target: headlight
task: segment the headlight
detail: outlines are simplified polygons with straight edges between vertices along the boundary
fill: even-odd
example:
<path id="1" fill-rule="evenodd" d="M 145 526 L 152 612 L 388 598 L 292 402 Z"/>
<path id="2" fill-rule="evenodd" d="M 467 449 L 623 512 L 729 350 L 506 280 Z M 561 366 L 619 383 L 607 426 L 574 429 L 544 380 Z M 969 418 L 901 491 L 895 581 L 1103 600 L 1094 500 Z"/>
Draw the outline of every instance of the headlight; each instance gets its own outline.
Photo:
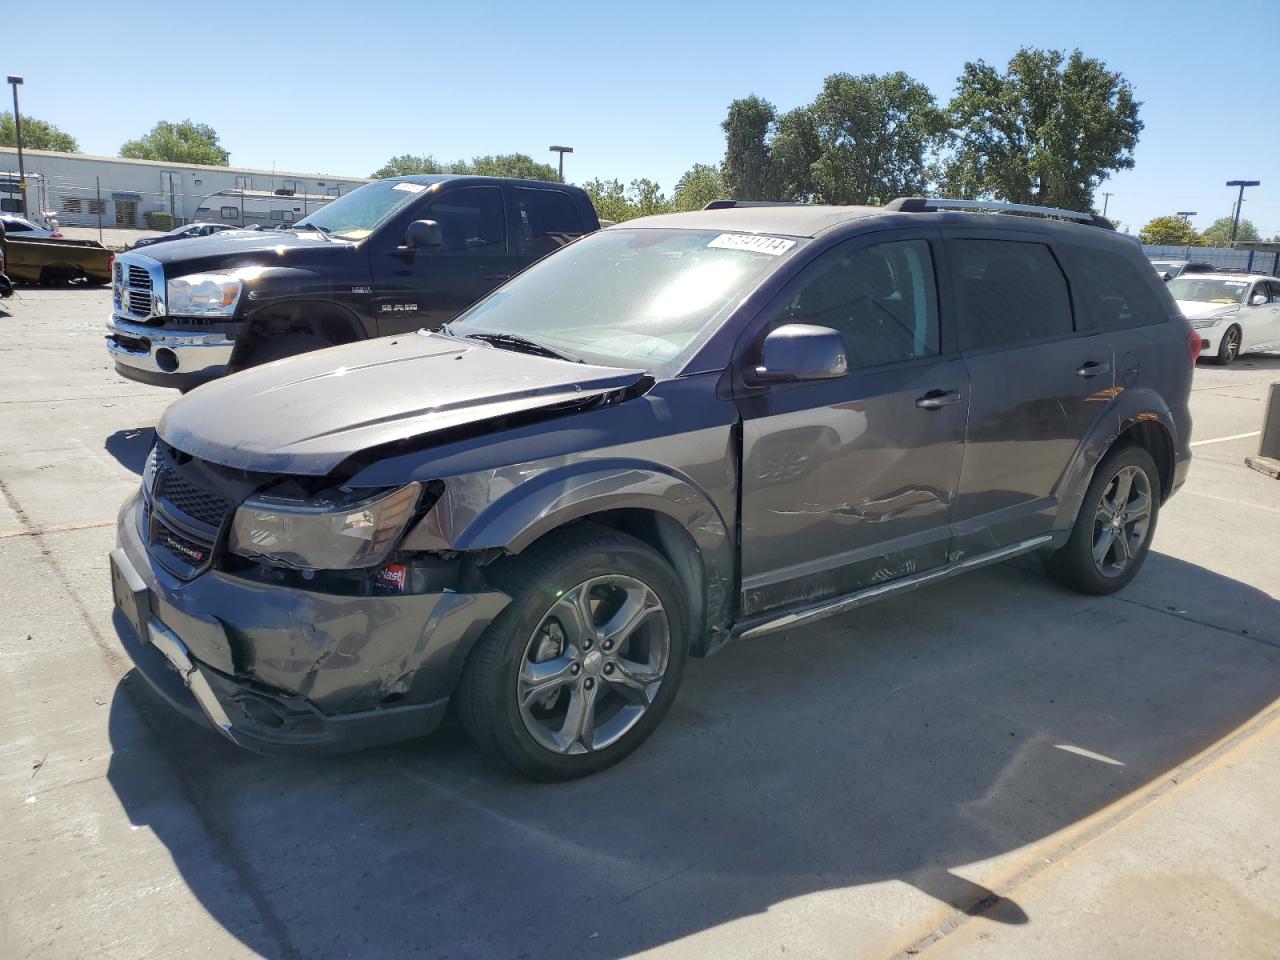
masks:
<path id="1" fill-rule="evenodd" d="M 1214 327 L 1220 325 L 1225 319 L 1235 314 L 1222 314 L 1217 316 L 1209 318 L 1190 321 L 1192 329 L 1202 329 Z"/>
<path id="2" fill-rule="evenodd" d="M 243 289 L 243 282 L 239 277 L 228 274 L 209 273 L 205 274 L 193 274 L 168 280 L 166 284 L 168 313 L 175 316 L 232 316 Z"/>
<path id="3" fill-rule="evenodd" d="M 245 557 L 299 569 L 338 570 L 378 566 L 392 550 L 415 511 L 422 485 L 414 481 L 401 488 L 363 500 L 337 490 L 311 500 L 300 500 L 260 495 L 245 502 L 236 512 L 231 529 L 229 545 L 231 551 Z"/>

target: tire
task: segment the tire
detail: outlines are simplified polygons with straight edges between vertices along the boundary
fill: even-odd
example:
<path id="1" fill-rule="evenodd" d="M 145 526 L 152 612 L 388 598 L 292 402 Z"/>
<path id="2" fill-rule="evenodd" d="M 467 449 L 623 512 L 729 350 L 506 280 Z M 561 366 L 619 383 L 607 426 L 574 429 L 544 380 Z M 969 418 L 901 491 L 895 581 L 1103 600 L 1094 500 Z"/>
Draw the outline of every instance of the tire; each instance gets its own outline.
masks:
<path id="1" fill-rule="evenodd" d="M 1154 462 L 1145 449 L 1135 446 L 1125 446 L 1110 450 L 1096 468 L 1067 543 L 1048 558 L 1049 572 L 1066 585 L 1085 594 L 1106 595 L 1123 588 L 1136 576 L 1146 558 L 1156 529 L 1161 499 L 1160 477 Z M 1116 480 L 1122 476 L 1129 478 L 1123 503 L 1117 504 L 1120 484 Z M 1117 524 L 1117 505 L 1121 510 Z M 1145 497 L 1145 513 L 1141 504 Z"/>
<path id="2" fill-rule="evenodd" d="M 690 628 L 687 597 L 675 572 L 660 554 L 633 537 L 590 524 L 579 524 L 539 544 L 493 571 L 492 577 L 513 599 L 477 642 L 464 668 L 454 700 L 463 726 L 484 751 L 534 780 L 561 781 L 590 775 L 618 763 L 639 747 L 659 724 L 677 694 L 688 655 Z M 631 617 L 633 626 L 615 643 L 603 629 Z M 583 628 L 578 603 L 584 597 L 594 619 L 590 635 Z"/>
<path id="3" fill-rule="evenodd" d="M 1232 325 L 1224 333 L 1216 354 L 1212 359 L 1215 364 L 1221 366 L 1228 366 L 1239 357 L 1241 351 L 1242 337 L 1241 329 L 1237 325 Z"/>
<path id="4" fill-rule="evenodd" d="M 244 362 L 238 365 L 238 369 L 245 369 L 335 345 L 326 339 L 308 334 L 287 334 L 282 336 L 269 337 L 263 340 L 249 353 Z"/>

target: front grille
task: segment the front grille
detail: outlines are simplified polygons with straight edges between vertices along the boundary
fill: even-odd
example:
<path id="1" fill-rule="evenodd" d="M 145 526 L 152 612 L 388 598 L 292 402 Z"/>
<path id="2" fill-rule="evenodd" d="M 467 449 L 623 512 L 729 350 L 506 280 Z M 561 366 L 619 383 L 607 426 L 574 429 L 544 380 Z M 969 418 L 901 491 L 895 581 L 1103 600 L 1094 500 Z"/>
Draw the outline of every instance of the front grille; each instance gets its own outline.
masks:
<path id="1" fill-rule="evenodd" d="M 131 264 L 128 268 L 128 284 L 132 289 L 150 291 L 152 288 L 152 281 L 149 273 L 145 268 Z"/>
<path id="2" fill-rule="evenodd" d="M 130 290 L 127 293 L 127 308 L 131 313 L 144 316 L 150 314 L 152 306 L 152 298 L 150 292 L 142 292 Z"/>
<path id="3" fill-rule="evenodd" d="M 161 462 L 157 471 L 155 497 L 185 515 L 211 527 L 219 528 L 231 507 L 231 503 L 215 493 L 199 488 L 177 472 L 172 466 Z"/>

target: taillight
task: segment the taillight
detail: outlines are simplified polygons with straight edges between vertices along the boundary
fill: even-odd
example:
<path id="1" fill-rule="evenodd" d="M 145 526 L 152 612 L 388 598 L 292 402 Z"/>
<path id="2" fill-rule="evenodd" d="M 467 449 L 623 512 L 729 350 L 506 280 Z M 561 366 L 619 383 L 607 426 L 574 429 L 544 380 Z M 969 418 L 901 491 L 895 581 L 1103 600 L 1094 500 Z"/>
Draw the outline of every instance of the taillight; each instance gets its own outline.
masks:
<path id="1" fill-rule="evenodd" d="M 1193 365 L 1197 362 L 1203 348 L 1203 341 L 1198 331 L 1193 329 L 1189 331 L 1186 343 L 1188 353 Z"/>

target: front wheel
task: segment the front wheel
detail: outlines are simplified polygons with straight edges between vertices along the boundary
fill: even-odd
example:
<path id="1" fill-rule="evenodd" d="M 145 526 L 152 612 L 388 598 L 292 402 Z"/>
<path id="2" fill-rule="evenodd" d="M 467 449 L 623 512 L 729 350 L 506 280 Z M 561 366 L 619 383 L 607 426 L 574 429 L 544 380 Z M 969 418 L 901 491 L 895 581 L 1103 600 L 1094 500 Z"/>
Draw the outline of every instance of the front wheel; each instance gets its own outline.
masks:
<path id="1" fill-rule="evenodd" d="M 1159 474 L 1150 455 L 1141 447 L 1128 446 L 1111 450 L 1098 465 L 1083 501 L 1068 542 L 1048 558 L 1048 569 L 1059 580 L 1084 593 L 1102 595 L 1113 593 L 1126 585 L 1136 576 L 1146 557 L 1155 531 L 1161 497 Z"/>
<path id="2" fill-rule="evenodd" d="M 661 555 L 633 537 L 585 524 L 541 544 L 496 570 L 493 578 L 511 594 L 513 600 L 479 640 L 466 665 L 456 696 L 461 722 L 480 747 L 533 779 L 552 781 L 572 779 L 600 771 L 627 757 L 652 733 L 674 700 L 687 658 L 690 635 L 686 598 L 675 572 Z"/>
<path id="3" fill-rule="evenodd" d="M 1239 356 L 1242 344 L 1242 334 L 1240 328 L 1233 325 L 1225 331 L 1214 359 L 1215 364 L 1222 366 L 1228 366 Z"/>
<path id="4" fill-rule="evenodd" d="M 327 340 L 310 334 L 285 334 L 265 338 L 259 341 L 248 354 L 244 362 L 237 365 L 237 370 L 257 366 L 334 345 Z"/>

